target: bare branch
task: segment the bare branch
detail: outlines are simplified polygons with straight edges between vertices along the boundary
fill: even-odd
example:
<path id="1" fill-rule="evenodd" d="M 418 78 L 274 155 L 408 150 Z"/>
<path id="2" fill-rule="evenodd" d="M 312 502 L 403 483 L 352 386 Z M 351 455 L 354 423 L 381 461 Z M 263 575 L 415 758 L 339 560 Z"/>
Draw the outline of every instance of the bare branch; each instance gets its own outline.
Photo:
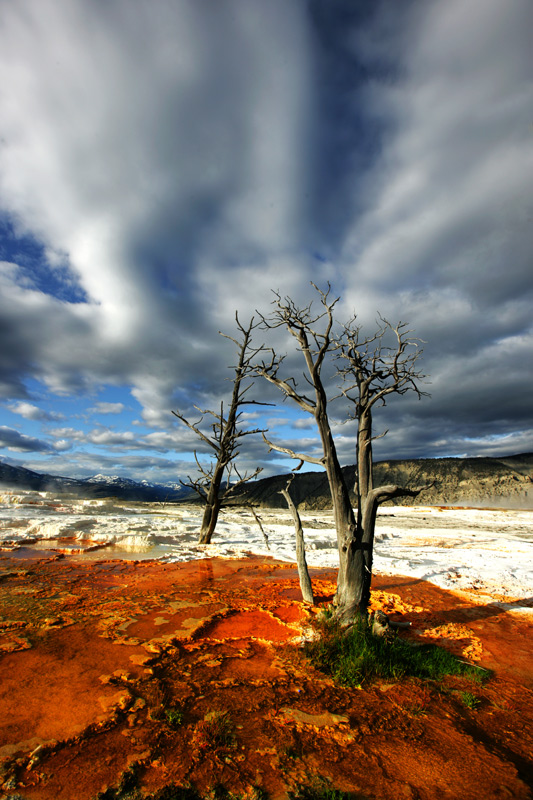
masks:
<path id="1" fill-rule="evenodd" d="M 195 491 L 205 503 L 207 499 L 206 486 L 206 482 L 212 478 L 212 467 L 206 471 L 199 461 L 196 451 L 194 455 L 197 467 L 202 477 L 194 479 L 189 474 L 187 477 L 187 481 L 180 480 L 180 484 L 186 488 L 189 488 Z"/>
<path id="2" fill-rule="evenodd" d="M 401 497 L 417 497 L 421 492 L 430 488 L 435 484 L 430 483 L 425 485 L 411 488 L 398 486 L 393 484 L 378 487 L 372 490 L 371 495 L 372 500 L 380 504 L 389 500 Z"/>
<path id="3" fill-rule="evenodd" d="M 251 474 L 245 473 L 242 477 L 234 465 L 233 468 L 238 478 L 238 479 L 235 483 L 228 485 L 222 496 L 224 499 L 231 496 L 232 498 L 235 494 L 235 490 L 242 485 L 256 478 L 264 469 L 260 467 L 256 468 L 254 472 L 250 473 Z"/>
<path id="4" fill-rule="evenodd" d="M 183 416 L 179 412 L 173 411 L 171 413 L 175 416 L 188 427 L 192 430 L 205 442 L 212 448 L 216 451 L 217 447 L 215 443 L 210 439 L 197 427 L 201 424 L 202 420 L 197 423 L 191 423 Z"/>
<path id="5" fill-rule="evenodd" d="M 269 452 L 273 450 L 286 454 L 293 458 L 302 462 L 314 463 L 323 467 L 325 466 L 325 461 L 324 457 L 320 458 L 313 457 L 307 454 L 297 453 L 291 449 L 273 443 L 269 440 L 266 437 L 263 432 L 263 439 L 269 448 Z"/>
<path id="6" fill-rule="evenodd" d="M 399 322 L 395 327 L 386 318 L 379 316 L 380 327 L 373 335 L 362 338 L 360 326 L 355 325 L 355 316 L 344 328 L 338 340 L 338 358 L 344 363 L 338 368 L 338 372 L 344 383 L 341 389 L 342 394 L 356 405 L 355 417 L 360 416 L 362 410 L 368 411 L 378 403 L 384 405 L 386 396 L 393 393 L 401 395 L 409 391 L 414 391 L 419 398 L 428 395 L 417 385 L 426 377 L 417 367 L 417 361 L 422 354 L 421 341 L 411 336 L 412 332 L 405 323 Z M 394 342 L 393 346 L 384 343 L 387 335 L 391 336 Z"/>
<path id="7" fill-rule="evenodd" d="M 254 507 L 250 504 L 248 504 L 247 507 L 250 511 L 254 517 L 257 524 L 263 536 L 267 550 L 271 550 L 269 541 L 268 536 L 262 524 L 262 522 Z"/>
<path id="8" fill-rule="evenodd" d="M 291 399 L 304 410 L 308 413 L 314 414 L 315 410 L 315 403 L 304 395 L 298 393 L 292 385 L 293 379 L 282 380 L 276 376 L 277 369 L 273 372 L 269 371 L 269 366 L 262 364 L 256 366 L 256 374 L 264 378 L 282 391 L 286 397 Z"/>

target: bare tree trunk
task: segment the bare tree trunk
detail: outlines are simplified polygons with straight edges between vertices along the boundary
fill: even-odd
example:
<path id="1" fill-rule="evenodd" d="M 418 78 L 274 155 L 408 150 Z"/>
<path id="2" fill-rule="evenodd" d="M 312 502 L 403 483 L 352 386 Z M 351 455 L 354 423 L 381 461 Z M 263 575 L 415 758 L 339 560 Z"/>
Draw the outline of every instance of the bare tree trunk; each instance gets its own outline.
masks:
<path id="1" fill-rule="evenodd" d="M 386 485 L 371 490 L 365 499 L 361 501 L 361 526 L 358 538 L 352 542 L 348 550 L 346 561 L 344 567 L 344 578 L 342 582 L 342 591 L 338 593 L 338 603 L 339 611 L 337 617 L 341 622 L 348 621 L 358 614 L 366 614 L 370 599 L 373 559 L 373 552 L 375 529 L 378 508 L 382 503 L 395 498 L 406 496 L 415 497 L 428 486 L 418 487 L 411 489 L 394 485 Z"/>
<path id="2" fill-rule="evenodd" d="M 339 618 L 348 620 L 358 613 L 362 614 L 366 613 L 370 599 L 373 559 L 373 550 L 376 516 L 379 502 L 373 488 L 372 433 L 372 418 L 371 409 L 368 405 L 368 397 L 363 389 L 360 395 L 358 408 L 357 457 L 357 471 L 354 491 L 357 498 L 357 523 L 355 533 L 351 538 L 347 550 L 345 562 L 340 564 L 337 595 L 337 602 L 339 609 Z"/>
<path id="3" fill-rule="evenodd" d="M 336 617 L 341 622 L 349 622 L 358 614 L 364 614 L 367 610 L 370 594 L 371 572 L 368 571 L 368 556 L 371 556 L 360 541 L 354 540 L 349 544 L 343 566 L 339 570 L 336 600 L 337 610 Z"/>
<path id="4" fill-rule="evenodd" d="M 314 605 L 314 599 L 311 580 L 309 574 L 305 553 L 305 546 L 303 530 L 299 513 L 290 495 L 289 491 L 294 475 L 289 480 L 286 488 L 281 490 L 281 493 L 285 499 L 290 510 L 294 521 L 296 537 L 296 555 L 300 586 L 304 602 Z"/>
<path id="5" fill-rule="evenodd" d="M 337 594 L 343 589 L 342 585 L 345 575 L 345 564 L 350 543 L 356 537 L 357 524 L 348 490 L 338 458 L 327 415 L 325 403 L 319 403 L 316 410 L 315 416 L 322 444 L 324 456 L 324 463 L 331 495 L 334 520 L 336 530 L 339 559 L 338 587 Z"/>
<path id="6" fill-rule="evenodd" d="M 220 509 L 218 503 L 214 502 L 205 506 L 202 522 L 202 524 L 198 540 L 198 544 L 210 544 L 216 525 L 218 518 L 218 514 Z"/>
<path id="7" fill-rule="evenodd" d="M 370 600 L 373 560 L 373 550 L 376 518 L 379 502 L 376 492 L 372 489 L 365 498 L 360 497 L 358 507 L 358 524 L 357 535 L 350 543 L 344 568 L 344 580 L 337 581 L 341 586 L 338 602 L 341 619 L 349 620 L 357 614 L 366 614 Z"/>
<path id="8" fill-rule="evenodd" d="M 358 520 L 360 524 L 365 500 L 373 487 L 372 435 L 372 417 L 370 408 L 363 408 L 359 413 L 357 439 L 357 475 L 355 489 L 358 505 Z"/>
<path id="9" fill-rule="evenodd" d="M 198 544 L 210 544 L 216 526 L 221 505 L 220 494 L 220 488 L 224 472 L 225 466 L 217 464 L 214 471 L 212 481 L 210 485 L 206 500 L 206 505 L 204 511 L 201 528 L 198 540 Z"/>
<path id="10" fill-rule="evenodd" d="M 360 401 L 358 423 L 357 446 L 357 472 L 354 490 L 357 500 L 357 521 L 348 540 L 345 557 L 340 559 L 336 600 L 339 610 L 338 616 L 342 620 L 349 620 L 356 614 L 366 613 L 370 599 L 372 572 L 374 532 L 377 509 L 377 503 L 369 502 L 373 491 L 372 432 L 372 418 L 370 408 L 366 408 L 367 398 L 363 396 Z"/>

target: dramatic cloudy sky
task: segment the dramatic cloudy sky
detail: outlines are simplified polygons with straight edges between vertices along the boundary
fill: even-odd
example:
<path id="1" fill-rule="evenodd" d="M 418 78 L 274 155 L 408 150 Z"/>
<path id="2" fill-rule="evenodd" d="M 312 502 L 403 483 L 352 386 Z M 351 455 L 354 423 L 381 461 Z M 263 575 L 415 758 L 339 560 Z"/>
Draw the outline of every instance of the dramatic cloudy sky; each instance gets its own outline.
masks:
<path id="1" fill-rule="evenodd" d="M 0 0 L 0 458 L 26 467 L 65 475 L 118 474 L 163 481 L 176 479 L 190 468 L 193 438 L 170 413 L 174 407 L 191 414 L 192 403 L 214 408 L 227 391 L 234 346 L 217 331 L 233 332 L 236 309 L 244 321 L 257 309 L 268 312 L 273 288 L 303 304 L 311 298 L 310 280 L 341 295 L 340 319 L 354 312 L 371 331 L 378 311 L 394 321 L 407 320 L 425 342 L 423 369 L 430 377 L 431 399 L 395 398 L 375 424 L 391 430 L 376 446 L 377 457 L 502 454 L 532 450 L 533 166 L 533 6 L 529 0 L 153 0 Z M 250 424 L 268 424 L 272 439 L 314 449 L 316 432 L 286 404 L 268 409 Z M 250 436 L 243 462 L 277 472 L 282 465 Z M 353 463 L 353 433 L 348 425 L 337 428 L 343 463 Z M 277 399 L 265 386 L 255 385 L 256 396 Z"/>

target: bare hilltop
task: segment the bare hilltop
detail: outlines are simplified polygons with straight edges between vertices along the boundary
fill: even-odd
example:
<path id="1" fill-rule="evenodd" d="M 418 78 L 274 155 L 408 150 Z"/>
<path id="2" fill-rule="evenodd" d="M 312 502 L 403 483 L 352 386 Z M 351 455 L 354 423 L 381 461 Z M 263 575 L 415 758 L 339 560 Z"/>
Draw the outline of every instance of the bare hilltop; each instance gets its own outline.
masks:
<path id="1" fill-rule="evenodd" d="M 396 460 L 377 462 L 374 467 L 374 485 L 398 484 L 403 486 L 432 485 L 416 498 L 399 498 L 394 501 L 394 505 L 456 505 L 528 508 L 533 505 L 533 453 L 526 453 L 496 458 L 491 457 Z M 324 472 L 296 473 L 290 491 L 296 504 L 303 510 L 321 510 L 329 508 L 331 504 L 327 479 Z M 280 492 L 286 485 L 287 475 L 279 475 L 249 483 L 238 497 L 239 502 L 245 502 L 260 506 L 284 508 L 286 504 Z M 355 466 L 346 466 L 344 470 L 348 486 L 354 486 Z"/>

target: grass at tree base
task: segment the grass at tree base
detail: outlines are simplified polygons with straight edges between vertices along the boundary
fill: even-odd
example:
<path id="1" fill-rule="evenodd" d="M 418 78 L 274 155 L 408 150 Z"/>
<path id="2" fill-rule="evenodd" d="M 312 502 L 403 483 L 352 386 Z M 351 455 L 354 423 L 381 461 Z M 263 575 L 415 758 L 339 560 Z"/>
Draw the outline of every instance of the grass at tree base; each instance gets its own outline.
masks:
<path id="1" fill-rule="evenodd" d="M 461 660 L 443 648 L 436 645 L 413 645 L 398 637 L 390 638 L 374 636 L 366 618 L 360 616 L 346 632 L 333 620 L 323 620 L 318 623 L 320 637 L 306 644 L 305 651 L 314 666 L 330 675 L 341 685 L 350 687 L 359 686 L 373 679 L 390 679 L 399 680 L 406 677 L 414 677 L 431 680 L 438 680 L 450 675 L 460 675 L 480 682 L 488 674 L 485 670 Z"/>

